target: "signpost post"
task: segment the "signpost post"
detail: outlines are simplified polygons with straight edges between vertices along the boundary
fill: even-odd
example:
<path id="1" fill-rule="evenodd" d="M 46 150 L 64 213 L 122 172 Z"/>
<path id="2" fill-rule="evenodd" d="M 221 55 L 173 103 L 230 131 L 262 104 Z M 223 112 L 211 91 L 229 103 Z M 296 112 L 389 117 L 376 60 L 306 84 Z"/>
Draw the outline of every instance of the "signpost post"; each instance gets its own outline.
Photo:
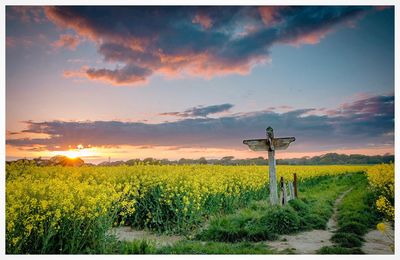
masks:
<path id="1" fill-rule="evenodd" d="M 277 205 L 278 203 L 277 180 L 276 177 L 276 167 L 275 154 L 275 150 L 286 150 L 291 142 L 295 141 L 295 137 L 291 137 L 277 138 L 274 137 L 274 133 L 272 127 L 268 127 L 266 130 L 266 139 L 256 139 L 244 140 L 243 143 L 249 146 L 250 149 L 254 151 L 268 151 L 269 173 L 270 198 L 270 203 L 273 205 Z"/>

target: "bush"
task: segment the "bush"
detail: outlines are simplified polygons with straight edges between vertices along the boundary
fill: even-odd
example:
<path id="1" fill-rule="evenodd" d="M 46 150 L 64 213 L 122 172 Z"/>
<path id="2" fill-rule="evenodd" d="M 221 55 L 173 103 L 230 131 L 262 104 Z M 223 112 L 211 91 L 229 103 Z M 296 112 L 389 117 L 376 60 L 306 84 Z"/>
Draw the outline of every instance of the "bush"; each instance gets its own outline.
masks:
<path id="1" fill-rule="evenodd" d="M 343 247 L 350 248 L 357 247 L 361 247 L 362 243 L 362 238 L 358 237 L 358 236 L 351 233 L 344 233 L 338 232 L 332 236 L 331 241 Z"/>
<path id="2" fill-rule="evenodd" d="M 324 229 L 325 229 L 327 220 L 319 215 L 315 214 L 308 214 L 310 215 L 305 215 L 305 216 L 301 218 L 301 225 L 309 228 L 306 229 Z M 305 229 L 307 228 L 303 228 Z"/>
<path id="3" fill-rule="evenodd" d="M 299 199 L 289 200 L 289 204 L 300 216 L 304 216 L 308 214 L 310 209 L 309 205 L 308 205 L 303 201 Z"/>
<path id="4" fill-rule="evenodd" d="M 338 246 L 325 246 L 323 247 L 316 252 L 319 254 L 365 254 L 358 248 L 346 248 Z"/>
<path id="5" fill-rule="evenodd" d="M 270 232 L 280 234 L 288 234 L 300 230 L 300 219 L 296 212 L 292 208 L 288 207 L 273 207 L 260 219 L 260 223 L 266 226 Z"/>
<path id="6" fill-rule="evenodd" d="M 278 239 L 278 235 L 275 233 L 271 232 L 268 226 L 262 224 L 260 220 L 259 219 L 255 219 L 251 221 L 250 221 L 246 224 L 244 228 L 247 234 L 246 239 L 246 240 L 251 241 L 258 242 L 256 241 L 270 240 L 274 240 Z"/>
<path id="7" fill-rule="evenodd" d="M 357 222 L 352 221 L 347 223 L 346 223 L 339 227 L 338 232 L 343 232 L 352 233 L 360 236 L 364 235 L 367 231 L 367 227 L 366 226 L 362 224 Z"/>

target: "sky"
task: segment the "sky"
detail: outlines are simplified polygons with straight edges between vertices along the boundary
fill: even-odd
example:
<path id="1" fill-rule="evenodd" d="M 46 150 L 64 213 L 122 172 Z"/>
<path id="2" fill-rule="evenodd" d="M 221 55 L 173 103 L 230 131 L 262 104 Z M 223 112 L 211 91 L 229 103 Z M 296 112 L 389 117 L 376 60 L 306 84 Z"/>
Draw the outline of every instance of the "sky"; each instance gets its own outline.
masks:
<path id="1" fill-rule="evenodd" d="M 286 150 L 277 152 L 277 158 L 289 158 L 318 155 L 330 152 L 372 155 L 394 153 L 394 8 L 367 6 L 252 6 L 176 7 L 45 6 L 6 6 L 6 160 L 40 157 L 47 158 L 58 154 L 80 157 L 89 162 L 151 157 L 168 159 L 233 156 L 237 158 L 266 157 L 266 153 L 251 151 L 241 142 L 245 139 L 264 138 L 266 127 L 272 126 L 277 137 L 295 136 L 297 140 Z"/>

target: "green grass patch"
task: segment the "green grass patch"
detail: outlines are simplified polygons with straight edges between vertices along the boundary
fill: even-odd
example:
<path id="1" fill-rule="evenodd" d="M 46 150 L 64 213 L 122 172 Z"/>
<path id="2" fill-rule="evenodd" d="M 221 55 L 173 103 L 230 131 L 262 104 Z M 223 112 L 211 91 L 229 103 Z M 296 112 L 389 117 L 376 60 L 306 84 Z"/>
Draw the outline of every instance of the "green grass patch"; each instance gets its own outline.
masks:
<path id="1" fill-rule="evenodd" d="M 337 232 L 332 236 L 331 241 L 338 245 L 342 247 L 350 248 L 361 247 L 362 243 L 362 238 L 356 235 L 351 233 Z"/>
<path id="2" fill-rule="evenodd" d="M 180 241 L 174 245 L 168 246 L 161 248 L 156 252 L 159 254 L 271 254 L 273 253 L 265 244 L 259 243 L 242 242 L 238 243 L 211 242 L 193 241 Z"/>
<path id="3" fill-rule="evenodd" d="M 317 251 L 317 254 L 365 254 L 358 248 L 348 248 L 337 246 L 325 246 L 323 247 Z"/>

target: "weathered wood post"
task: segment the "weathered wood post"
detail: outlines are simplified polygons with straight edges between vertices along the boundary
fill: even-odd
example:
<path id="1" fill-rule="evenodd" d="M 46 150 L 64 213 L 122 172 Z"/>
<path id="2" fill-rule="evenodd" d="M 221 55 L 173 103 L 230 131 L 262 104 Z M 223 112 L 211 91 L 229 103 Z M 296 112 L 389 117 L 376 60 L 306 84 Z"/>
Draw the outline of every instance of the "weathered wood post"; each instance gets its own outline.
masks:
<path id="1" fill-rule="evenodd" d="M 273 143 L 274 135 L 272 127 L 268 127 L 266 130 L 267 144 L 269 146 L 268 151 L 269 174 L 270 199 L 270 204 L 274 205 L 278 204 L 277 181 L 276 175 L 276 171 L 275 149 Z"/>
<path id="2" fill-rule="evenodd" d="M 294 173 L 294 179 L 293 183 L 294 187 L 294 197 L 296 198 L 298 197 L 297 186 L 297 175 L 298 174 Z"/>
<path id="3" fill-rule="evenodd" d="M 284 204 L 284 180 L 282 176 L 280 179 L 280 190 L 279 199 L 280 197 L 279 201 L 279 204 L 283 206 Z"/>
<path id="4" fill-rule="evenodd" d="M 295 141 L 295 138 L 293 137 L 275 138 L 274 135 L 273 128 L 269 126 L 266 130 L 266 139 L 258 139 L 244 140 L 243 143 L 249 146 L 250 149 L 256 151 L 268 151 L 269 175 L 270 200 L 271 205 L 278 205 L 279 201 L 277 189 L 276 168 L 275 154 L 275 150 L 283 150 L 287 148 L 291 142 Z"/>
<path id="5" fill-rule="evenodd" d="M 287 200 L 291 200 L 295 198 L 294 195 L 294 193 L 293 182 L 288 182 L 289 195 L 288 197 L 289 199 Z"/>

